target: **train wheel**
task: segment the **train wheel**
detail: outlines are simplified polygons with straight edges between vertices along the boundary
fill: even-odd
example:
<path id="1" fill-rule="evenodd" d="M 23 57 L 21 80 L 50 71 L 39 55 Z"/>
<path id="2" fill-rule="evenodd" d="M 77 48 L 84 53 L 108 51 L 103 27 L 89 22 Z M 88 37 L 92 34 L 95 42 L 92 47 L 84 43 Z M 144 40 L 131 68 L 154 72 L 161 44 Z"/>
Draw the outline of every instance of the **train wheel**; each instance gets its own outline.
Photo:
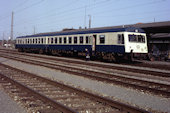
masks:
<path id="1" fill-rule="evenodd" d="M 20 48 L 19 47 L 18 52 L 24 52 L 22 48 Z"/>
<path id="2" fill-rule="evenodd" d="M 43 49 L 40 49 L 39 52 L 39 54 L 43 54 L 44 53 Z"/>

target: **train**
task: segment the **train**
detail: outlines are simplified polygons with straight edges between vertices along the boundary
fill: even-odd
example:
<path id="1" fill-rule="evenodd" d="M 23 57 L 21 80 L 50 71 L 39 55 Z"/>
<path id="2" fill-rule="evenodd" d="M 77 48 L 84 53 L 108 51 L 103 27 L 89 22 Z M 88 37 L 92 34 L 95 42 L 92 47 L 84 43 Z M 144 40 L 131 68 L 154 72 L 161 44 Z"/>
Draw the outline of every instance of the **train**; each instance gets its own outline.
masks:
<path id="1" fill-rule="evenodd" d="M 90 53 L 91 58 L 102 59 L 108 59 L 111 61 L 117 61 L 121 59 L 127 59 L 131 60 L 135 54 L 141 55 L 142 54 L 146 54 L 148 53 L 147 40 L 146 34 L 143 29 L 133 27 L 121 28 L 108 27 L 104 27 L 102 28 L 78 29 L 70 29 L 57 32 L 42 33 L 31 35 L 21 36 L 16 38 L 16 43 L 15 48 L 19 50 L 17 51 L 24 52 L 32 52 L 45 53 L 49 53 L 55 55 L 81 56 L 85 56 L 87 51 Z"/>

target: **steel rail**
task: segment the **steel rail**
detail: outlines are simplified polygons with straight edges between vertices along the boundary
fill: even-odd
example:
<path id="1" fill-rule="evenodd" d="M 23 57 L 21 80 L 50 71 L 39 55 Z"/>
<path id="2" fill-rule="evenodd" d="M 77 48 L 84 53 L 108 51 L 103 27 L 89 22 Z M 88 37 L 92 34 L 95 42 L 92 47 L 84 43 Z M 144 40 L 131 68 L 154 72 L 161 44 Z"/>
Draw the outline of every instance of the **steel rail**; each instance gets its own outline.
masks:
<path id="1" fill-rule="evenodd" d="M 76 61 L 75 60 L 73 61 L 67 59 L 63 59 L 53 58 L 52 57 L 48 58 L 43 56 L 38 56 L 31 54 L 27 54 L 23 53 L 15 52 L 12 51 L 12 52 L 16 54 L 30 56 L 32 57 L 43 58 L 51 60 L 56 60 L 54 61 L 58 60 L 64 62 L 70 63 L 79 64 L 94 66 L 105 68 L 110 69 L 114 69 L 128 71 L 141 73 L 146 74 L 150 74 L 155 76 L 164 77 L 170 77 L 169 73 L 157 72 L 149 70 L 137 69 L 132 68 L 128 67 L 124 68 L 125 67 L 116 66 L 101 64 L 94 63 L 90 62 L 86 63 L 88 62 Z M 11 53 L 11 51 L 8 52 L 9 51 L 2 51 L 4 52 Z"/>
<path id="2" fill-rule="evenodd" d="M 62 112 L 69 113 L 77 113 L 77 112 L 59 103 L 49 98 L 44 95 L 41 94 L 34 90 L 33 90 L 30 88 L 12 79 L 0 73 L 0 77 L 5 79 L 7 81 L 18 87 L 24 91 L 28 92 L 28 94 L 32 95 L 37 98 L 45 102 L 50 104 L 50 105 L 56 109 L 57 109 Z"/>
<path id="3" fill-rule="evenodd" d="M 113 107 L 118 109 L 122 112 L 133 113 L 149 113 L 148 111 L 138 108 L 125 104 L 115 101 L 112 100 L 108 98 L 99 96 L 88 92 L 86 92 L 82 90 L 74 88 L 75 87 L 65 85 L 61 83 L 57 82 L 53 80 L 52 80 L 42 77 L 36 75 L 28 72 L 26 72 L 22 70 L 18 69 L 2 64 L 4 66 L 13 70 L 15 70 L 21 73 L 22 73 L 27 76 L 33 77 L 43 82 L 45 82 L 52 85 L 62 87 L 60 88 L 66 89 L 72 92 L 75 92 L 86 97 L 93 99 L 99 102 L 102 102 L 103 104 L 107 104 Z M 53 102 L 52 99 L 51 101 Z M 70 111 L 73 112 L 75 111 Z M 41 95 L 40 96 L 41 98 Z M 47 98 L 48 100 L 48 97 Z"/>
<path id="4" fill-rule="evenodd" d="M 26 59 L 20 58 L 18 60 L 18 57 L 12 57 L 8 56 L 11 58 L 15 60 L 21 61 L 22 62 L 26 62 L 28 63 L 42 66 L 55 69 L 60 70 L 62 71 L 76 74 L 76 73 L 85 74 L 85 76 L 88 76 L 94 78 L 99 77 L 106 80 L 107 81 L 114 81 L 110 79 L 113 77 L 119 79 L 125 79 L 130 81 L 139 82 L 144 83 L 142 84 L 147 84 L 152 85 L 159 86 L 159 88 L 163 88 L 161 87 L 165 88 L 170 89 L 170 85 L 168 85 L 160 83 L 152 82 L 138 79 L 126 77 L 121 76 L 113 74 L 109 74 L 105 73 L 92 71 L 85 69 L 77 68 L 75 67 L 65 66 L 57 64 L 53 64 L 45 62 L 32 60 L 29 59 L 29 61 L 24 60 Z M 90 75 L 86 73 L 90 73 L 89 72 L 93 74 L 93 76 L 91 75 Z M 77 70 L 77 72 L 75 73 L 76 72 L 72 70 Z M 101 75 L 99 76 L 94 76 L 95 75 L 97 74 L 97 75 Z M 2 56 L 5 57 L 7 58 L 7 56 Z M 159 90 L 162 91 L 164 90 Z M 29 62 L 30 61 L 32 62 Z M 101 77 L 102 76 L 104 77 Z"/>
<path id="5" fill-rule="evenodd" d="M 150 87 L 151 85 L 153 86 L 157 86 L 159 88 L 163 88 L 161 87 L 165 88 L 170 89 L 170 85 L 162 84 L 153 82 L 143 81 L 145 80 L 140 80 L 132 78 L 123 77 L 115 75 L 114 76 L 109 74 L 98 72 L 88 71 L 90 70 L 79 69 L 72 67 L 66 66 L 62 66 L 55 64 L 46 63 L 38 61 L 31 60 L 29 61 L 26 60 L 21 58 L 18 59 L 17 57 L 10 57 L 11 59 L 32 64 L 46 67 L 63 71 L 64 72 L 70 73 L 80 76 L 82 76 L 99 80 L 100 81 L 106 81 L 110 83 L 114 83 L 120 85 L 131 87 L 136 89 L 148 91 L 152 93 L 157 94 L 157 95 L 160 94 L 164 96 L 168 96 L 168 97 L 170 96 L 170 92 L 165 90 L 157 89 Z M 148 84 L 147 86 L 138 85 L 130 82 L 139 82 L 145 85 Z M 121 81 L 119 80 L 113 80 L 108 77 L 113 77 L 118 79 L 122 79 Z M 127 83 L 126 82 L 126 81 L 132 81 Z M 104 77 L 99 76 L 97 75 L 101 75 Z M 3 56 L 6 57 L 7 59 L 7 56 Z M 78 71 L 73 71 L 76 70 Z M 2 56 L 1 54 L 0 56 Z"/>

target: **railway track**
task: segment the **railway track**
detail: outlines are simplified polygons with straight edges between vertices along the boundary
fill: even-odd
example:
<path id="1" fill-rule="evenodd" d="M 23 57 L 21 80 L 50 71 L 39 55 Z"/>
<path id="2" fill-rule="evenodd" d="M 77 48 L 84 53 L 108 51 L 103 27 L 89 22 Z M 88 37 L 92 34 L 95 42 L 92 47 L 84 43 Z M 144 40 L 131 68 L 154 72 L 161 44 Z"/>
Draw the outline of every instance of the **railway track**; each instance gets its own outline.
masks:
<path id="1" fill-rule="evenodd" d="M 136 89 L 147 91 L 158 95 L 162 95 L 168 97 L 170 96 L 170 85 L 168 84 L 159 83 L 151 81 L 149 81 L 133 78 L 126 76 L 126 77 L 116 73 L 110 72 L 109 73 L 105 71 L 104 73 L 103 69 L 101 72 L 101 68 L 97 70 L 94 69 L 90 70 L 86 68 L 80 68 L 80 65 L 76 66 L 71 66 L 73 67 L 68 66 L 68 64 L 62 65 L 64 64 L 57 64 L 53 59 L 53 63 L 45 62 L 45 59 L 44 59 L 40 58 L 39 60 L 37 59 L 31 60 L 31 57 L 25 56 L 27 57 L 15 56 L 15 57 L 8 54 L 1 54 L 0 56 L 7 58 L 8 58 L 19 61 L 36 65 L 38 65 L 46 67 L 63 71 L 69 73 L 75 74 L 81 76 L 88 77 L 94 79 L 96 79 L 100 81 L 104 81 L 110 83 L 112 83 L 129 87 Z M 40 60 L 41 59 L 41 62 Z"/>
<path id="2" fill-rule="evenodd" d="M 41 77 L 21 70 L 10 67 L 6 65 L 0 65 L 1 72 L 0 73 L 0 83 L 4 88 L 6 90 L 12 94 L 15 98 L 17 95 L 17 100 L 23 103 L 31 112 L 50 113 L 62 112 L 67 113 L 78 113 L 76 112 L 83 113 L 118 113 L 122 112 L 131 113 L 147 113 L 147 111 L 134 107 L 114 101 L 107 98 L 101 97 L 69 86 Z"/>
<path id="3" fill-rule="evenodd" d="M 135 72 L 139 73 L 152 75 L 160 77 L 170 77 L 170 72 L 168 72 L 166 73 L 166 70 L 170 70 L 170 67 L 160 66 L 162 67 L 155 65 L 157 66 L 153 65 L 149 65 L 149 64 L 141 66 L 143 65 L 139 64 L 139 67 L 135 67 L 137 66 L 137 64 L 133 64 L 136 66 L 132 66 L 122 65 L 121 66 L 116 64 L 114 65 L 108 65 L 100 63 L 91 63 L 91 62 L 89 63 L 78 60 L 72 60 L 74 59 L 70 60 L 65 58 L 53 57 L 46 56 L 34 54 L 21 53 L 13 50 L 6 50 L 0 49 L 0 52 L 11 53 L 21 55 L 32 57 L 38 58 L 42 58 L 47 60 L 51 60 L 64 63 L 64 62 L 69 63 L 71 63 L 75 65 L 75 64 L 79 64 L 87 66 L 91 66 L 100 67 L 107 69 L 123 70 L 129 72 L 129 71 L 131 72 Z M 151 68 L 151 67 L 156 70 L 153 71 L 152 69 L 148 69 Z M 161 71 L 164 70 L 165 70 L 165 71 Z"/>

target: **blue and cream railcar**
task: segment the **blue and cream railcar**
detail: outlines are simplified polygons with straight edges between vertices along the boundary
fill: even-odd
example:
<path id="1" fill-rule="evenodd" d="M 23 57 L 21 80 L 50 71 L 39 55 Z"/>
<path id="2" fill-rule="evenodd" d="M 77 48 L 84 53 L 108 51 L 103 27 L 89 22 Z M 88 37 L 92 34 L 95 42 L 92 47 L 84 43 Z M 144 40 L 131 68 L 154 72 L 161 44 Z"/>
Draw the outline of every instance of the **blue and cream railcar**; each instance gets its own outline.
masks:
<path id="1" fill-rule="evenodd" d="M 76 30 L 64 31 L 52 33 L 47 33 L 32 35 L 27 36 L 17 37 L 16 42 L 16 48 L 21 51 L 28 51 L 26 50 L 32 51 L 37 50 L 35 51 L 43 52 L 60 53 L 58 52 L 72 53 L 70 52 L 84 53 L 86 48 L 87 49 L 94 55 L 102 57 L 108 57 L 112 58 L 116 56 L 123 56 L 128 55 L 131 53 L 137 53 L 141 54 L 146 53 L 148 52 L 147 47 L 146 35 L 142 29 L 137 28 L 133 28 L 129 27 L 131 28 L 100 28 L 94 29 Z"/>

